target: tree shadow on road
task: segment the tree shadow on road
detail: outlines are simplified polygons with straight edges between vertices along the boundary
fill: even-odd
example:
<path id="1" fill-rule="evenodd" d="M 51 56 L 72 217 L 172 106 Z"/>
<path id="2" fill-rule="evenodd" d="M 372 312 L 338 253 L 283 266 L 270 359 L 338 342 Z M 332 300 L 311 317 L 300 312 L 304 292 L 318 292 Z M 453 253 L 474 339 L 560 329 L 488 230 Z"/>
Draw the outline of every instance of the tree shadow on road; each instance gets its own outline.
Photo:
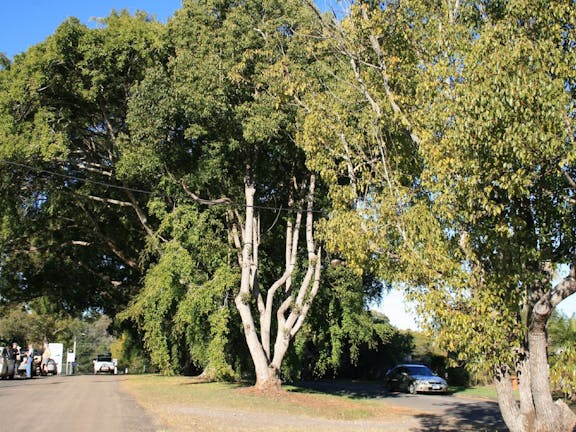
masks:
<path id="1" fill-rule="evenodd" d="M 504 432 L 508 430 L 499 412 L 494 412 L 494 408 L 484 406 L 483 401 L 476 405 L 469 405 L 458 407 L 454 407 L 445 415 L 437 415 L 425 413 L 413 416 L 421 423 L 418 427 L 410 429 L 410 432 L 463 432 L 467 431 L 482 432 Z"/>
<path id="2" fill-rule="evenodd" d="M 443 410 L 445 414 L 422 413 L 413 415 L 420 425 L 409 430 L 411 432 L 503 432 L 508 431 L 495 402 L 480 400 L 472 404 L 468 403 L 459 406 L 451 403 L 442 396 L 438 395 L 435 405 Z M 322 393 L 336 395 L 356 399 L 392 399 L 404 396 L 394 392 L 387 392 L 381 383 L 369 383 L 349 381 L 305 381 L 292 384 L 289 391 L 305 393 Z"/>

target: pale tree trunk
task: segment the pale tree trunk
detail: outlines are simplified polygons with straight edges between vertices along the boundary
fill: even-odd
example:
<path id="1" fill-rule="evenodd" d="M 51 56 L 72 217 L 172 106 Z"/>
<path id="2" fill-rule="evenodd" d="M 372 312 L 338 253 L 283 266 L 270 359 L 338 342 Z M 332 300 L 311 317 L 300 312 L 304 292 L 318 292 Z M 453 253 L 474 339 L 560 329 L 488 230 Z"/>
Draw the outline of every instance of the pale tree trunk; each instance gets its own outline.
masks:
<path id="1" fill-rule="evenodd" d="M 240 289 L 235 299 L 235 303 L 242 320 L 246 341 L 255 367 L 256 381 L 255 387 L 264 390 L 279 390 L 281 383 L 280 374 L 282 362 L 292 339 L 300 329 L 309 311 L 311 304 L 319 289 L 321 268 L 320 263 L 320 249 L 315 247 L 313 235 L 313 210 L 315 179 L 312 175 L 308 184 L 306 218 L 306 241 L 308 256 L 308 268 L 295 296 L 292 284 L 292 275 L 297 266 L 299 237 L 302 220 L 302 209 L 296 211 L 294 221 L 287 224 L 286 235 L 286 262 L 284 272 L 263 295 L 258 282 L 258 262 L 259 224 L 254 209 L 255 186 L 248 178 L 245 183 L 246 204 L 244 225 L 241 229 L 233 231 L 234 243 L 240 248 L 239 261 L 242 270 Z M 271 348 L 271 331 L 274 313 L 275 297 L 282 294 L 280 306 L 275 315 L 278 321 L 276 338 L 273 352 Z M 259 331 L 255 324 L 254 313 L 257 313 L 260 325 Z M 237 217 L 240 226 L 241 219 Z"/>
<path id="2" fill-rule="evenodd" d="M 546 356 L 542 359 L 542 351 L 546 352 L 546 343 L 540 334 L 529 334 L 530 357 L 523 360 L 519 363 L 518 371 L 520 400 L 516 401 L 513 392 L 511 381 L 512 376 L 506 371 L 499 371 L 496 375 L 495 382 L 500 410 L 504 420 L 510 432 L 572 432 L 576 425 L 576 416 L 564 402 L 560 400 L 554 402 L 550 391 L 548 367 Z"/>
<path id="3" fill-rule="evenodd" d="M 547 341 L 546 326 L 553 309 L 564 299 L 576 292 L 576 282 L 573 269 L 570 276 L 548 291 L 537 288 L 534 292 L 539 294 L 529 314 L 529 322 L 527 336 L 527 352 L 521 353 L 518 363 L 518 372 L 520 388 L 520 398 L 519 405 L 514 399 L 508 373 L 499 371 L 496 377 L 496 385 L 501 413 L 507 425 L 511 432 L 572 432 L 576 426 L 576 416 L 562 400 L 553 401 L 550 385 L 549 367 L 547 356 Z"/>
<path id="4" fill-rule="evenodd" d="M 256 329 L 250 305 L 254 280 L 254 263 L 257 262 L 257 256 L 254 256 L 254 251 L 258 249 L 254 244 L 255 240 L 254 231 L 254 207 L 255 185 L 247 180 L 245 183 L 245 197 L 246 201 L 245 220 L 244 226 L 241 230 L 242 242 L 242 246 L 240 262 L 241 266 L 241 282 L 239 292 L 235 299 L 235 303 L 240 315 L 243 325 L 244 332 L 247 343 L 255 368 L 256 377 L 269 377 L 268 360 L 260 342 Z"/>
<path id="5" fill-rule="evenodd" d="M 510 431 L 511 432 L 521 432 L 525 431 L 522 424 L 522 420 L 520 416 L 520 410 L 514 398 L 511 380 L 511 376 L 507 368 L 502 368 L 496 372 L 495 380 L 494 380 L 498 398 L 499 407 L 503 418 Z"/>

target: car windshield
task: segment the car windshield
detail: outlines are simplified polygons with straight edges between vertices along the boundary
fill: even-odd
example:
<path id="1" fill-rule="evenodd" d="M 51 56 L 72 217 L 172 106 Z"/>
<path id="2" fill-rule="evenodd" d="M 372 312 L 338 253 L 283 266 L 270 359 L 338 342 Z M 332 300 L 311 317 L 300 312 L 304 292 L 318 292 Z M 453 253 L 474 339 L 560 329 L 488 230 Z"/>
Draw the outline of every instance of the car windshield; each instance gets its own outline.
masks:
<path id="1" fill-rule="evenodd" d="M 101 362 L 111 362 L 112 360 L 111 356 L 103 355 L 98 355 L 97 358 L 98 361 Z"/>
<path id="2" fill-rule="evenodd" d="M 434 376 L 434 374 L 428 367 L 424 366 L 420 366 L 410 365 L 412 366 L 407 366 L 410 375 L 430 376 Z"/>

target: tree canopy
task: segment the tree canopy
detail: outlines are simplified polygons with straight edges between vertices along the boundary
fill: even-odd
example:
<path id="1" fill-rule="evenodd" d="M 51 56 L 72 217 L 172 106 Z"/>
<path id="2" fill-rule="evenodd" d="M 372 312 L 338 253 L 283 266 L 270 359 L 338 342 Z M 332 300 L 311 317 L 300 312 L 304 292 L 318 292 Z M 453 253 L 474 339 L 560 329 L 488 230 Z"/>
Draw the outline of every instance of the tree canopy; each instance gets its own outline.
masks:
<path id="1" fill-rule="evenodd" d="M 135 191 L 143 184 L 126 184 L 116 175 L 115 166 L 119 157 L 118 139 L 126 132 L 126 111 L 131 88 L 143 75 L 144 70 L 159 59 L 161 26 L 142 14 L 133 17 L 124 12 L 105 18 L 97 29 L 89 29 L 75 19 L 67 20 L 44 42 L 19 55 L 8 67 L 0 71 L 0 157 L 2 161 L 2 270 L 0 274 L 3 300 L 26 301 L 43 294 L 73 313 L 96 305 L 112 312 L 122 308 L 137 289 L 142 273 L 138 255 L 143 243 L 142 196 Z"/>
<path id="2" fill-rule="evenodd" d="M 574 71 L 575 9 L 572 1 L 544 2 L 357 2 L 342 20 L 324 25 L 335 43 L 334 49 L 347 71 L 348 79 L 336 80 L 339 86 L 322 83 L 329 100 L 310 110 L 311 135 L 318 129 L 317 122 L 332 113 L 331 104 L 356 107 L 325 126 L 307 157 L 330 170 L 325 179 L 345 209 L 353 212 L 356 223 L 330 227 L 328 243 L 365 269 L 364 260 L 372 260 L 384 280 L 400 283 L 419 304 L 422 319 L 438 336 L 443 347 L 457 354 L 458 359 L 495 376 L 504 418 L 511 430 L 560 430 L 574 423 L 574 416 L 561 404 L 553 405 L 549 386 L 545 331 L 549 315 L 561 301 L 575 292 L 576 287 L 572 271 L 554 286 L 555 271 L 561 264 L 573 264 L 573 235 Z M 509 376 L 519 373 L 521 386 L 520 405 L 513 400 Z M 373 120 L 359 127 L 349 118 L 363 112 Z M 376 156 L 365 149 L 364 142 L 369 149 L 380 149 Z"/>
<path id="3" fill-rule="evenodd" d="M 234 377 L 253 369 L 260 388 L 277 387 L 283 374 L 295 376 L 291 355 L 317 354 L 310 368 L 319 375 L 336 368 L 344 353 L 354 359 L 363 344 L 384 342 L 393 336 L 390 328 L 369 318 L 366 304 L 386 286 L 400 286 L 420 305 L 421 319 L 455 361 L 494 376 L 504 417 L 511 431 L 559 430 L 575 422 L 566 407 L 552 401 L 546 348 L 548 323 L 557 304 L 574 293 L 574 234 L 576 45 L 576 11 L 573 0 L 536 1 L 353 1 L 343 15 L 323 14 L 309 1 L 247 0 L 188 0 L 165 26 L 142 14 L 114 13 L 93 30 L 70 18 L 45 41 L 11 61 L 0 59 L 0 156 L 1 170 L 0 286 L 3 302 L 30 302 L 42 296 L 72 314 L 96 306 L 139 331 L 154 364 L 164 372 L 203 371 L 209 377 Z M 521 402 L 513 400 L 510 377 L 520 376 Z"/>

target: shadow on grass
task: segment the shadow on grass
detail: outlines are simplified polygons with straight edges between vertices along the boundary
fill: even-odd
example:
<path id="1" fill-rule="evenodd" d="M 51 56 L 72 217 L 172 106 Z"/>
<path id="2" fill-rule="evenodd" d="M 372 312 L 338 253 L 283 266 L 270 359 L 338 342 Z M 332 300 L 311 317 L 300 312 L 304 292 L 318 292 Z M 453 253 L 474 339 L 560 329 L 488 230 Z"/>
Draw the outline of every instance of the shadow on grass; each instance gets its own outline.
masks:
<path id="1" fill-rule="evenodd" d="M 303 381 L 291 383 L 287 391 L 301 393 L 321 393 L 348 397 L 355 399 L 380 398 L 389 395 L 382 384 L 351 381 Z"/>

